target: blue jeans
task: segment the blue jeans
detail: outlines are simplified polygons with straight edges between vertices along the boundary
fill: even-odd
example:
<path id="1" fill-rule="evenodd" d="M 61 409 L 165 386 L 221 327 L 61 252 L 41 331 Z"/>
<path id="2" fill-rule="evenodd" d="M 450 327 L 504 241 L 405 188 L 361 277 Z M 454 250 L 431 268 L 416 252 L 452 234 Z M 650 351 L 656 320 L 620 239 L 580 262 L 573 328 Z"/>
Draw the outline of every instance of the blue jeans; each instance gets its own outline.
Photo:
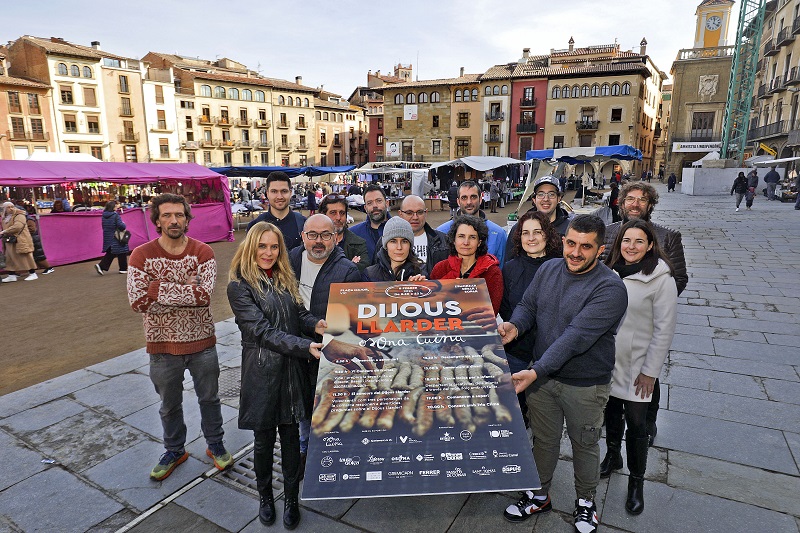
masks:
<path id="1" fill-rule="evenodd" d="M 183 452 L 186 441 L 187 429 L 184 420 L 182 404 L 183 394 L 183 382 L 185 370 L 189 370 L 194 386 L 200 408 L 202 431 L 208 445 L 222 443 L 224 433 L 222 426 L 221 404 L 218 395 L 218 381 L 220 370 L 216 348 L 213 346 L 197 353 L 186 355 L 150 354 L 150 378 L 162 402 L 159 412 L 162 421 L 164 445 L 168 451 Z"/>

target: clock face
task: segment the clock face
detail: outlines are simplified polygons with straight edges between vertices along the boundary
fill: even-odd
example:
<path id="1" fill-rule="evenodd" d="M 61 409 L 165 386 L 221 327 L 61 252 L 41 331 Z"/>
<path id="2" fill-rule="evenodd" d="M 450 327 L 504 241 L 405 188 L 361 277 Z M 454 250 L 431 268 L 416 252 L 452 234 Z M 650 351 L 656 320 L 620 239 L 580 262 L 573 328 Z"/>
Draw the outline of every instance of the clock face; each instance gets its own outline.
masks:
<path id="1" fill-rule="evenodd" d="M 706 19 L 706 28 L 711 31 L 714 31 L 720 28 L 722 22 L 720 16 L 712 16 Z"/>

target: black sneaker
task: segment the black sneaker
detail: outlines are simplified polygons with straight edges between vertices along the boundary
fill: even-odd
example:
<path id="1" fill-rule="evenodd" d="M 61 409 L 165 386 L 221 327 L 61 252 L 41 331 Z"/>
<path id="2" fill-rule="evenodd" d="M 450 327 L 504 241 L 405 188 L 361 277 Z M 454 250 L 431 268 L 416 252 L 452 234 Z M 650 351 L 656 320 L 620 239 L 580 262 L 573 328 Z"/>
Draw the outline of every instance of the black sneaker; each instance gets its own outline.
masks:
<path id="1" fill-rule="evenodd" d="M 595 502 L 582 499 L 578 499 L 576 502 L 576 507 L 574 513 L 573 512 L 575 529 L 580 533 L 595 533 L 599 522 L 596 510 Z"/>
<path id="2" fill-rule="evenodd" d="M 519 501 L 514 504 L 507 507 L 503 514 L 504 518 L 511 522 L 522 522 L 534 515 L 550 511 L 552 507 L 551 501 L 549 495 L 543 500 L 539 499 L 535 499 L 532 491 L 526 491 L 521 493 Z"/>

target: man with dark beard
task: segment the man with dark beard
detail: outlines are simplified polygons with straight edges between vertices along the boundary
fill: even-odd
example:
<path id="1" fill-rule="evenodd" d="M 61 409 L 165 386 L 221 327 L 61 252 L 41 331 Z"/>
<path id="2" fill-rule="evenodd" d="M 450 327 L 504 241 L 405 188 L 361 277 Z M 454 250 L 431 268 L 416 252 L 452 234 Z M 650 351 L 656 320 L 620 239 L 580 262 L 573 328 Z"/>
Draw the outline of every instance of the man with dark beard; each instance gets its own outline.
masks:
<path id="1" fill-rule="evenodd" d="M 324 214 L 314 214 L 307 219 L 302 232 L 303 246 L 299 246 L 289 252 L 289 259 L 299 283 L 299 291 L 306 309 L 314 316 L 322 319 L 326 318 L 331 283 L 360 282 L 362 277 L 356 265 L 346 258 L 342 249 L 336 246 L 336 236 L 333 222 Z M 305 465 L 311 421 L 300 421 L 301 461 Z M 311 378 L 310 382 L 316 384 L 316 380 L 319 363 L 318 359 L 310 359 L 308 363 Z M 309 395 L 313 399 L 313 392 Z"/>
<path id="2" fill-rule="evenodd" d="M 381 247 L 380 243 L 383 235 L 384 227 L 390 217 L 385 192 L 378 185 L 371 185 L 366 188 L 363 196 L 365 203 L 364 207 L 367 215 L 367 220 L 352 227 L 351 231 L 366 241 L 368 258 L 371 263 L 374 262 L 375 251 Z"/>

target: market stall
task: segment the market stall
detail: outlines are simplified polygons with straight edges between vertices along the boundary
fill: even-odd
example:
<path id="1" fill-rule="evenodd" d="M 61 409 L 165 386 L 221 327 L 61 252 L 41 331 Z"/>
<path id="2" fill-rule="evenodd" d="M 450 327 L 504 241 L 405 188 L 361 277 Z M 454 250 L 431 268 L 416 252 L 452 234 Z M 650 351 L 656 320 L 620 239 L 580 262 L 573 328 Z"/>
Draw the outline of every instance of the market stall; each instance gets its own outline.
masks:
<path id="1" fill-rule="evenodd" d="M 36 200 L 43 187 L 56 186 L 64 188 L 87 183 L 103 184 L 105 188 L 117 188 L 134 186 L 151 187 L 154 193 L 171 192 L 182 194 L 191 201 L 193 218 L 188 235 L 205 243 L 233 239 L 230 194 L 227 178 L 199 165 L 188 163 L 166 164 L 144 163 L 88 162 L 22 161 L 0 160 L 0 187 L 9 187 L 13 199 L 22 187 L 33 191 L 32 200 Z M 101 228 L 102 205 L 98 209 L 75 212 L 38 214 L 42 243 L 50 263 L 55 266 L 93 259 L 102 255 L 102 233 Z M 158 236 L 155 226 L 150 221 L 148 205 L 123 210 L 122 217 L 132 235 L 129 245 L 131 249 Z M 90 206 L 95 203 L 87 201 Z"/>

